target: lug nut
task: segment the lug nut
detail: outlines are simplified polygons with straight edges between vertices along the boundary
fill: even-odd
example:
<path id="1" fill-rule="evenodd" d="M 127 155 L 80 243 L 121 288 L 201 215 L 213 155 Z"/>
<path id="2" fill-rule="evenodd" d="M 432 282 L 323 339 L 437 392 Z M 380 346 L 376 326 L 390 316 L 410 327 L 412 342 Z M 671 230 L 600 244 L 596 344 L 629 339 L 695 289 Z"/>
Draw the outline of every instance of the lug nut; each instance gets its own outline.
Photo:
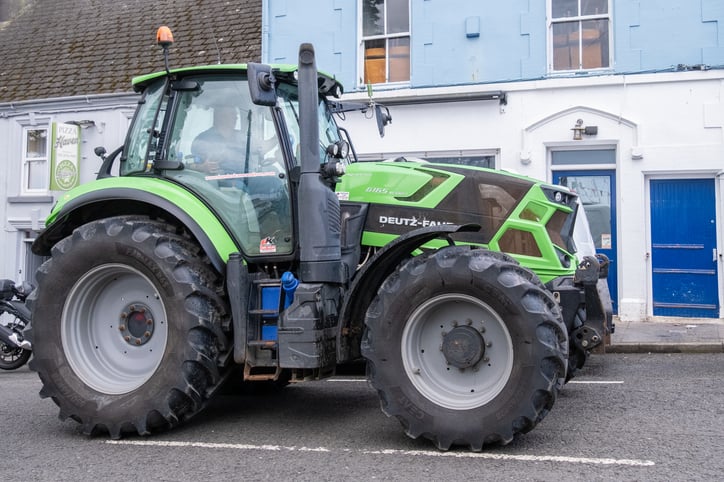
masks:
<path id="1" fill-rule="evenodd" d="M 125 331 L 126 328 L 125 325 L 120 325 L 119 328 L 120 331 Z"/>

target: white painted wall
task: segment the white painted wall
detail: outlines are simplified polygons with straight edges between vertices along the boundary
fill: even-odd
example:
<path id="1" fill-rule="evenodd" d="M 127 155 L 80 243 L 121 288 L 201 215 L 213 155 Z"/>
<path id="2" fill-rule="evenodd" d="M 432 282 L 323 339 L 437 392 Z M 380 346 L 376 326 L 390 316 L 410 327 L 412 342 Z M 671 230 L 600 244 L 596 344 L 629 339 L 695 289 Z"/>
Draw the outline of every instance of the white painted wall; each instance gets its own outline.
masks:
<path id="1" fill-rule="evenodd" d="M 378 137 L 376 123 L 352 111 L 341 124 L 351 132 L 358 153 L 364 154 L 424 151 L 485 150 L 498 153 L 497 167 L 542 179 L 552 180 L 549 149 L 603 146 L 616 148 L 618 235 L 619 316 L 624 320 L 642 320 L 651 314 L 649 209 L 647 182 L 652 177 L 718 176 L 717 223 L 724 228 L 724 103 L 724 71 L 709 71 L 627 76 L 606 76 L 587 79 L 555 79 L 494 85 L 507 94 L 507 105 L 500 105 L 497 100 L 411 104 L 391 107 L 393 122 L 387 126 L 385 138 Z M 128 121 L 137 100 L 132 94 L 0 106 L 0 247 L 0 277 L 23 281 L 28 274 L 20 272 L 24 255 L 23 230 L 41 229 L 53 203 L 6 203 L 7 198 L 17 196 L 20 188 L 20 122 L 32 115 L 57 121 L 93 119 L 96 126 L 83 130 L 81 180 L 86 183 L 94 178 L 100 163 L 93 153 L 94 146 L 105 145 L 109 152 L 123 142 Z M 417 100 L 443 95 L 477 94 L 491 85 L 386 91 L 374 95 L 379 102 L 401 97 Z M 571 129 L 578 119 L 598 127 L 598 135 L 574 142 Z M 724 263 L 719 256 L 720 306 L 724 305 Z M 346 95 L 349 100 L 366 100 L 366 94 Z M 718 253 L 724 253 L 724 235 L 719 234 Z M 53 192 L 54 199 L 62 193 Z"/>
<path id="2" fill-rule="evenodd" d="M 724 231 L 722 194 L 724 162 L 724 71 L 708 71 L 626 76 L 606 76 L 587 79 L 557 79 L 494 85 L 507 94 L 507 105 L 501 105 L 495 100 L 440 103 L 418 103 L 391 107 L 392 124 L 387 126 L 385 138 L 378 137 L 375 123 L 356 113 L 349 113 L 343 125 L 351 132 L 357 153 L 365 154 L 464 149 L 487 149 L 500 152 L 497 167 L 549 181 L 553 178 L 548 152 L 552 149 L 589 149 L 593 146 L 614 147 L 617 151 L 617 180 L 619 315 L 623 320 L 641 320 L 652 315 L 649 214 L 647 182 L 652 176 L 689 177 L 718 177 L 717 216 L 720 233 Z M 374 98 L 380 103 L 402 97 L 418 101 L 427 96 L 474 94 L 492 86 L 483 86 L 386 91 L 377 93 Z M 598 135 L 578 141 L 572 140 L 572 131 L 577 119 L 582 119 L 585 125 L 598 126 Z M 718 263 L 720 308 L 724 300 L 723 266 L 721 256 Z M 362 100 L 367 98 L 358 94 L 345 96 L 350 100 Z M 723 235 L 719 236 L 718 252 L 724 252 Z"/>
<path id="3" fill-rule="evenodd" d="M 93 151 L 96 146 L 105 146 L 109 153 L 123 143 L 130 119 L 135 109 L 138 98 L 135 94 L 120 94 L 45 100 L 0 105 L 0 222 L 0 278 L 12 279 L 18 282 L 32 280 L 32 273 L 23 273 L 25 255 L 30 245 L 24 240 L 41 230 L 55 200 L 62 195 L 63 191 L 48 191 L 37 196 L 23 196 L 21 188 L 22 180 L 22 169 L 21 160 L 23 125 L 34 125 L 40 127 L 49 127 L 50 123 L 85 120 L 93 120 L 95 125 L 81 129 L 81 150 L 80 183 L 94 180 L 101 162 Z"/>

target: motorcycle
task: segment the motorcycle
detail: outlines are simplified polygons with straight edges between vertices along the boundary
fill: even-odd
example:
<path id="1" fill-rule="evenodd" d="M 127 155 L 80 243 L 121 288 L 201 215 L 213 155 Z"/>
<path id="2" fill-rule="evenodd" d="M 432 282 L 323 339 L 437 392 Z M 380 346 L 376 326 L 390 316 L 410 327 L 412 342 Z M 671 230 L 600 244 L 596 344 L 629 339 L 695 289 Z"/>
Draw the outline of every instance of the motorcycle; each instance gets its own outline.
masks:
<path id="1" fill-rule="evenodd" d="M 25 304 L 25 300 L 32 290 L 31 285 L 24 283 L 18 287 L 12 280 L 2 279 L 0 283 L 0 369 L 7 370 L 14 370 L 24 365 L 29 359 L 32 353 L 32 345 L 30 341 L 24 338 L 23 331 L 30 323 L 31 313 Z"/>

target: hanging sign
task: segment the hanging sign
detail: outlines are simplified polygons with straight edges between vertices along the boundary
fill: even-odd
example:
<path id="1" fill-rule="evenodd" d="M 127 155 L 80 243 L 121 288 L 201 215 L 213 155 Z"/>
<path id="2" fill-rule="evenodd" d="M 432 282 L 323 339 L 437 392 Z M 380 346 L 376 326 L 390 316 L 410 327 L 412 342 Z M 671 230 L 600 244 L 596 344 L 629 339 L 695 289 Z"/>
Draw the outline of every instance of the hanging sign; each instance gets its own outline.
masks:
<path id="1" fill-rule="evenodd" d="M 50 190 L 69 190 L 79 185 L 80 149 L 80 127 L 76 125 L 57 122 L 52 124 L 51 173 L 50 186 Z"/>

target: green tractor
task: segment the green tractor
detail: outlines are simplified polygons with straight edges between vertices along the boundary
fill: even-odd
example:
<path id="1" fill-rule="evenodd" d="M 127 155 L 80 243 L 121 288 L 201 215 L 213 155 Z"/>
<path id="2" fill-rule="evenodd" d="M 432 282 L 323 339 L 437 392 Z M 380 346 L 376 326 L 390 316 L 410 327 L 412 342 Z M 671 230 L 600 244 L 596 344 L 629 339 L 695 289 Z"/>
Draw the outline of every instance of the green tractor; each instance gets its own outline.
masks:
<path id="1" fill-rule="evenodd" d="M 562 386 L 611 329 L 611 303 L 605 283 L 606 260 L 576 248 L 586 244 L 585 217 L 575 194 L 562 187 L 499 171 L 402 159 L 371 163 L 357 162 L 347 131 L 335 125 L 335 114 L 359 108 L 376 112 L 380 130 L 389 120 L 389 112 L 379 104 L 351 105 L 335 100 L 343 91 L 336 79 L 317 71 L 312 45 L 300 46 L 298 67 L 249 64 L 168 69 L 167 43 L 163 43 L 167 70 L 135 78 L 132 85 L 142 95 L 124 145 L 108 155 L 102 147 L 95 150 L 103 161 L 97 179 L 60 197 L 32 251 L 51 258 L 37 270 L 37 288 L 30 297 L 34 359 L 31 365 L 42 381 L 41 397 L 50 397 L 60 408 L 60 418 L 79 421 L 83 433 L 148 434 L 176 426 L 203 409 L 225 381 L 281 385 L 332 376 L 339 365 L 366 359 L 368 379 L 378 392 L 384 413 L 399 418 L 408 436 L 429 438 L 442 450 L 458 444 L 477 451 L 487 444 L 504 444 L 534 427 L 550 411 Z"/>

